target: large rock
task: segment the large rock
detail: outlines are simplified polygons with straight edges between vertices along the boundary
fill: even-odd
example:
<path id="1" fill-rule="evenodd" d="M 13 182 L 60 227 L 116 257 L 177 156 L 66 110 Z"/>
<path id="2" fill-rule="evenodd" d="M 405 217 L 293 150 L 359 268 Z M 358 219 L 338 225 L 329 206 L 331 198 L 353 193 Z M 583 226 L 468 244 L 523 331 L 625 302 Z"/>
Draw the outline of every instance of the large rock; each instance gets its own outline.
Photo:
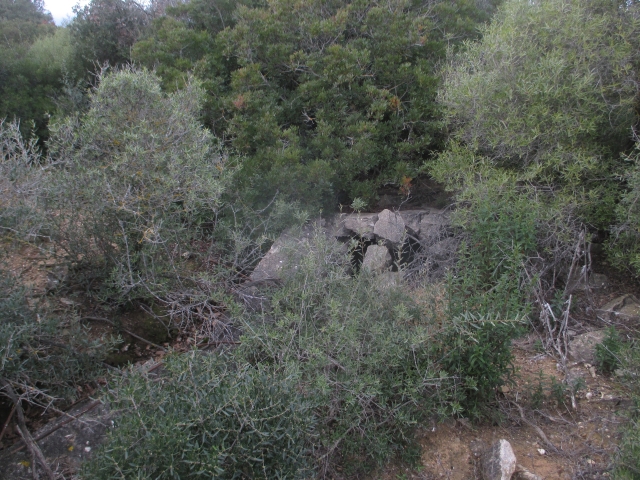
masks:
<path id="1" fill-rule="evenodd" d="M 399 245 L 403 240 L 405 236 L 405 223 L 402 216 L 387 209 L 385 209 L 378 215 L 378 219 L 375 224 L 373 233 L 377 238 L 385 240 L 389 242 L 394 246 Z"/>
<path id="2" fill-rule="evenodd" d="M 605 334 L 605 330 L 594 330 L 575 336 L 569 343 L 569 354 L 572 361 L 593 364 L 596 362 L 595 351 L 596 353 L 596 346 L 604 341 Z"/>
<path id="3" fill-rule="evenodd" d="M 332 252 L 337 262 L 347 262 L 347 245 L 340 243 L 332 236 L 331 229 L 327 228 L 322 220 L 307 225 L 299 231 L 289 231 L 281 235 L 273 244 L 270 249 L 258 264 L 250 276 L 250 282 L 261 282 L 275 280 L 282 280 L 287 273 L 297 270 L 300 260 L 305 256 L 318 250 L 317 245 L 318 241 L 332 242 L 336 245 Z"/>
<path id="4" fill-rule="evenodd" d="M 371 245 L 367 248 L 362 265 L 362 269 L 375 274 L 386 272 L 392 264 L 392 257 L 388 250 L 385 246 L 375 245 Z"/>
<path id="5" fill-rule="evenodd" d="M 374 229 L 375 225 L 378 220 L 378 214 L 370 213 L 365 214 L 351 214 L 346 216 L 343 222 L 344 228 L 364 238 L 370 239 L 374 239 Z"/>
<path id="6" fill-rule="evenodd" d="M 432 209 L 410 210 L 395 212 L 385 209 L 380 214 L 368 213 L 336 214 L 328 223 L 327 228 L 329 233 L 337 238 L 342 238 L 356 235 L 370 240 L 375 239 L 383 239 L 394 244 L 399 243 L 406 233 L 415 240 L 422 242 L 431 242 L 435 238 L 442 235 L 442 231 L 449 223 L 449 217 L 446 211 Z"/>
<path id="7" fill-rule="evenodd" d="M 500 439 L 481 457 L 481 475 L 484 480 L 510 480 L 516 469 L 517 463 L 516 457 L 510 444 L 506 439 Z"/>
<path id="8" fill-rule="evenodd" d="M 403 219 L 411 235 L 421 242 L 425 242 L 429 241 L 435 237 L 440 236 L 443 228 L 449 224 L 449 217 L 446 211 L 434 209 L 426 209 L 422 210 L 412 210 L 400 211 L 399 214 Z"/>
<path id="9" fill-rule="evenodd" d="M 615 299 L 600 308 L 599 311 L 613 321 L 620 319 L 626 320 L 631 319 L 640 319 L 640 300 L 632 294 L 626 294 Z"/>

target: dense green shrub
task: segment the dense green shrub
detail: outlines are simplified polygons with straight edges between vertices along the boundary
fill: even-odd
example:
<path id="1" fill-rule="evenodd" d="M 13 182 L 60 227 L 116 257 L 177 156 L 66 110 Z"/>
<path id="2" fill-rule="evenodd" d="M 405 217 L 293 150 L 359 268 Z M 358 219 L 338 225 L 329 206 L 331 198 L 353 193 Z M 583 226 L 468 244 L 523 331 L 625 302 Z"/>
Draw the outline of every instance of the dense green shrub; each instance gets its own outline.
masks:
<path id="1" fill-rule="evenodd" d="M 621 179 L 626 185 L 620 202 L 616 207 L 616 222 L 612 229 L 612 235 L 609 242 L 609 257 L 617 267 L 630 270 L 636 275 L 640 275 L 640 143 L 636 142 L 635 150 L 625 158 L 630 165 Z"/>
<path id="2" fill-rule="evenodd" d="M 457 389 L 450 402 L 460 410 L 451 409 L 453 413 L 476 419 L 491 416 L 489 408 L 495 397 L 496 388 L 509 383 L 513 372 L 511 341 L 523 327 L 518 320 L 507 320 L 493 319 L 489 316 L 481 317 L 467 314 L 453 319 L 444 331 L 436 337 L 438 355 L 441 359 L 439 365 L 445 372 L 458 378 Z"/>
<path id="3" fill-rule="evenodd" d="M 301 479 L 310 477 L 309 449 L 314 437 L 314 420 L 311 405 L 299 392 L 296 371 L 274 373 L 263 367 L 237 363 L 226 355 L 193 352 L 166 358 L 163 370 L 158 378 L 150 379 L 141 373 L 131 373 L 117 380 L 111 391 L 110 407 L 121 414 L 93 461 L 84 466 L 84 479 L 137 478 L 141 479 L 210 478 Z"/>
<path id="4" fill-rule="evenodd" d="M 55 26 L 50 15 L 43 10 L 43 2 L 26 0 L 11 1 L 3 0 L 0 5 L 0 119 L 16 120 L 21 123 L 22 135 L 29 136 L 32 128 L 42 141 L 47 139 L 48 114 L 53 114 L 56 108 L 55 99 L 62 92 L 63 70 L 68 74 L 75 74 L 75 67 L 68 31 Z"/>
<path id="5" fill-rule="evenodd" d="M 384 287 L 381 279 L 363 273 L 353 277 L 346 274 L 344 259 L 320 238 L 311 249 L 312 253 L 296 264 L 296 272 L 287 279 L 284 286 L 270 294 L 271 310 L 266 316 L 248 319 L 244 327 L 244 334 L 237 355 L 255 365 L 268 365 L 280 372 L 294 367 L 300 370 L 300 391 L 305 393 L 316 407 L 318 422 L 318 460 L 323 471 L 331 471 L 336 464 L 343 463 L 347 469 L 356 470 L 386 461 L 396 453 L 411 457 L 414 428 L 428 418 L 452 415 L 479 415 L 478 410 L 491 401 L 496 387 L 502 384 L 510 366 L 509 342 L 510 322 L 489 322 L 479 317 L 465 316 L 441 325 L 437 323 L 435 308 L 430 304 L 417 304 L 403 287 Z"/>
<path id="6" fill-rule="evenodd" d="M 146 10 L 142 4 L 132 0 L 92 0 L 84 5 L 78 4 L 74 9 L 75 17 L 69 27 L 73 40 L 73 44 L 80 61 L 82 61 L 86 69 L 93 70 L 96 64 L 101 65 L 105 62 L 114 67 L 122 65 L 130 60 L 130 48 L 141 35 L 151 20 L 150 12 Z"/>
<path id="7" fill-rule="evenodd" d="M 624 168 L 619 155 L 629 147 L 630 130 L 636 119 L 634 106 L 637 90 L 638 45 L 640 22 L 636 4 L 602 1 L 540 1 L 511 0 L 502 6 L 478 42 L 468 44 L 466 50 L 453 57 L 444 72 L 444 83 L 439 95 L 451 133 L 448 148 L 426 169 L 455 193 L 460 202 L 459 221 L 466 234 L 455 284 L 470 308 L 497 306 L 497 313 L 515 312 L 536 287 L 537 301 L 546 298 L 564 283 L 585 224 L 594 228 L 608 228 L 614 220 L 614 206 L 621 193 L 617 175 Z"/>
<path id="8" fill-rule="evenodd" d="M 449 124 L 453 129 L 453 141 L 463 147 L 453 147 L 441 162 L 455 162 L 448 169 L 443 164 L 439 178 L 461 187 L 462 172 L 493 170 L 513 172 L 515 181 L 530 183 L 562 191 L 581 202 L 585 219 L 595 225 L 608 227 L 611 218 L 615 171 L 619 166 L 619 153 L 629 147 L 630 128 L 635 122 L 634 106 L 638 60 L 638 29 L 640 25 L 635 5 L 618 6 L 616 2 L 586 1 L 556 1 L 532 2 L 513 0 L 503 6 L 479 41 L 454 58 L 445 72 L 444 84 L 439 97 L 446 109 Z M 467 174 L 468 182 L 476 181 Z"/>
<path id="9" fill-rule="evenodd" d="M 334 210 L 339 196 L 345 201 L 360 197 L 371 203 L 381 182 L 398 182 L 405 176 L 413 176 L 420 161 L 441 143 L 441 116 L 434 101 L 438 79 L 435 65 L 444 57 L 447 46 L 477 35 L 476 25 L 487 20 L 498 1 L 457 0 L 453 2 L 394 1 L 390 5 L 368 0 L 340 0 L 329 2 L 279 0 L 272 2 L 231 0 L 215 4 L 216 8 L 196 0 L 167 11 L 171 18 L 158 19 L 145 37 L 133 47 L 134 58 L 149 67 L 157 66 L 168 89 L 181 85 L 180 74 L 192 69 L 204 83 L 209 93 L 206 116 L 214 132 L 247 157 L 236 177 L 247 199 L 259 204 L 267 203 L 276 191 L 313 209 Z"/>
<path id="10" fill-rule="evenodd" d="M 491 188 L 478 188 L 472 193 L 473 199 L 466 207 L 458 210 L 454 216 L 454 222 L 465 229 L 454 276 L 449 281 L 451 299 L 450 307 L 455 315 L 471 312 L 482 315 L 497 315 L 501 318 L 513 318 L 526 312 L 529 291 L 526 285 L 530 283 L 524 270 L 527 257 L 534 254 L 537 247 L 540 224 L 540 207 L 507 182 L 501 185 L 493 183 Z"/>
<path id="11" fill-rule="evenodd" d="M 632 397 L 634 404 L 629 414 L 627 423 L 622 428 L 623 435 L 619 445 L 619 450 L 613 474 L 613 478 L 624 480 L 640 479 L 640 350 L 637 339 L 625 345 L 619 353 L 620 366 L 626 385 L 631 389 Z"/>
<path id="12" fill-rule="evenodd" d="M 188 259 L 197 242 L 204 241 L 205 229 L 211 227 L 221 206 L 221 198 L 229 168 L 225 156 L 210 133 L 199 124 L 198 117 L 202 92 L 195 83 L 173 94 L 163 95 L 157 78 L 152 73 L 128 68 L 101 76 L 99 85 L 91 95 L 89 111 L 77 117 L 67 118 L 53 125 L 50 152 L 58 167 L 52 178 L 52 186 L 47 193 L 48 208 L 60 214 L 51 216 L 56 242 L 70 254 L 70 259 L 90 268 L 92 275 L 108 279 L 111 297 L 119 301 L 163 294 L 188 268 Z"/>

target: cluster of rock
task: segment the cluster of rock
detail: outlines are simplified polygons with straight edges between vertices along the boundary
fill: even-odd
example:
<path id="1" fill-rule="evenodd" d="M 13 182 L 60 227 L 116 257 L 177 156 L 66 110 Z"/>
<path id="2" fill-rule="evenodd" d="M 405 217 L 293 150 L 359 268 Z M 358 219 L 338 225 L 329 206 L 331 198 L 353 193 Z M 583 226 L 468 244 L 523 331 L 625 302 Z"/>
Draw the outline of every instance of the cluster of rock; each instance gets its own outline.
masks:
<path id="1" fill-rule="evenodd" d="M 347 243 L 354 239 L 361 240 L 363 247 L 362 268 L 374 274 L 388 274 L 391 269 L 397 270 L 401 251 L 405 246 L 410 244 L 417 248 L 428 245 L 436 257 L 442 260 L 453 250 L 452 240 L 443 234 L 449 224 L 449 218 L 446 212 L 430 208 L 426 209 L 394 212 L 386 209 L 378 213 L 362 213 L 338 214 L 329 219 L 320 219 L 304 227 L 300 233 L 287 232 L 278 239 L 254 270 L 250 278 L 252 282 L 274 279 L 282 279 L 288 268 L 297 269 L 296 261 L 313 249 L 318 236 L 338 244 L 337 251 L 347 253 Z"/>

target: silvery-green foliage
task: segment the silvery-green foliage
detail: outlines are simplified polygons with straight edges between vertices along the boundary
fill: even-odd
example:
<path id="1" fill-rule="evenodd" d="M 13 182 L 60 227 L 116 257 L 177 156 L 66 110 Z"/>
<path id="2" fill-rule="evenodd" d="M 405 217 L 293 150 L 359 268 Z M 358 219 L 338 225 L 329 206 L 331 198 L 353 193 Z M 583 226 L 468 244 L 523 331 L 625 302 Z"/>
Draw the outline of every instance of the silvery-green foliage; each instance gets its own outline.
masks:
<path id="1" fill-rule="evenodd" d="M 85 329 L 74 315 L 56 315 L 43 309 L 39 311 L 27 303 L 28 289 L 21 285 L 8 269 L 0 268 L 0 378 L 10 383 L 24 400 L 45 406 L 55 405 L 56 400 L 73 400 L 77 392 L 76 387 L 91 381 L 102 371 L 101 361 L 115 342 L 113 338 L 97 337 L 89 338 Z M 5 395 L 4 388 L 0 388 L 0 396 Z"/>
<path id="2" fill-rule="evenodd" d="M 20 234 L 37 234 L 41 226 L 37 213 L 37 205 L 40 191 L 45 179 L 45 170 L 42 157 L 35 137 L 25 138 L 21 135 L 19 123 L 2 120 L 0 124 L 0 233 L 12 232 Z"/>
<path id="3" fill-rule="evenodd" d="M 127 68 L 100 75 L 98 86 L 91 95 L 89 111 L 79 117 L 63 119 L 52 127 L 51 156 L 61 164 L 50 196 L 51 208 L 63 211 L 56 225 L 60 245 L 68 250 L 74 259 L 101 268 L 109 273 L 114 295 L 122 299 L 140 295 L 145 291 L 162 291 L 165 284 L 178 278 L 192 242 L 200 239 L 203 226 L 214 222 L 221 205 L 221 197 L 230 168 L 217 140 L 198 121 L 203 92 L 196 82 L 189 83 L 183 90 L 170 94 L 163 94 L 157 77 L 148 71 Z"/>
<path id="4" fill-rule="evenodd" d="M 640 23 L 635 5 L 598 1 L 537 1 L 513 0 L 504 4 L 484 33 L 480 42 L 469 44 L 465 52 L 454 57 L 444 73 L 444 83 L 439 95 L 440 102 L 446 107 L 448 123 L 453 130 L 453 143 L 433 170 L 438 179 L 457 186 L 477 181 L 493 171 L 513 172 L 516 181 L 553 188 L 579 198 L 590 222 L 608 226 L 612 210 L 611 189 L 615 190 L 613 171 L 619 167 L 619 153 L 628 147 L 631 126 L 635 122 L 634 99 L 637 92 L 638 38 Z"/>

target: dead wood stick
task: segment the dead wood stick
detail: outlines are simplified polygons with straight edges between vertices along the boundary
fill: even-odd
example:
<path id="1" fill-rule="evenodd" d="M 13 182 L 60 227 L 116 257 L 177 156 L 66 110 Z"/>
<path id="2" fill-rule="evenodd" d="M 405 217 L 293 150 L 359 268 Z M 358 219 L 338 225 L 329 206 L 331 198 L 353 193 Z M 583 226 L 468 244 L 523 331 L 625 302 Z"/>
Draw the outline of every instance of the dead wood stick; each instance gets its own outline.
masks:
<path id="1" fill-rule="evenodd" d="M 101 321 L 107 323 L 129 335 L 147 344 L 155 347 L 163 351 L 167 350 L 165 348 L 141 337 L 123 328 L 119 327 L 112 321 L 106 318 L 100 317 L 87 316 L 80 319 L 81 320 Z"/>
<path id="2" fill-rule="evenodd" d="M 87 413 L 103 402 L 100 400 L 96 400 L 89 405 L 83 410 L 74 416 L 68 415 L 68 418 L 58 424 L 49 430 L 33 438 L 34 441 L 37 442 L 45 438 L 64 426 L 78 419 L 83 415 Z M 15 445 L 6 452 L 0 458 L 4 458 L 9 455 L 11 455 L 20 451 L 25 448 L 25 445 Z"/>
<path id="3" fill-rule="evenodd" d="M 4 423 L 1 431 L 0 432 L 0 443 L 6 431 L 8 425 L 15 412 L 16 408 L 16 407 L 15 403 L 9 415 Z"/>
<path id="4" fill-rule="evenodd" d="M 34 479 L 37 480 L 36 465 L 35 459 L 37 459 L 49 480 L 55 480 L 55 477 L 44 456 L 28 430 L 26 426 L 26 422 L 24 417 L 24 413 L 20 404 L 20 399 L 9 382 L 4 379 L 0 380 L 7 394 L 15 406 L 18 420 L 18 431 L 24 442 L 32 457 L 32 471 Z"/>
<path id="5" fill-rule="evenodd" d="M 532 422 L 525 417 L 522 407 L 515 402 L 511 401 L 511 403 L 516 406 L 519 411 L 521 419 L 528 425 L 534 429 L 538 435 L 546 445 L 550 449 L 556 452 L 560 451 L 547 437 L 545 433 L 542 430 L 542 429 Z"/>

